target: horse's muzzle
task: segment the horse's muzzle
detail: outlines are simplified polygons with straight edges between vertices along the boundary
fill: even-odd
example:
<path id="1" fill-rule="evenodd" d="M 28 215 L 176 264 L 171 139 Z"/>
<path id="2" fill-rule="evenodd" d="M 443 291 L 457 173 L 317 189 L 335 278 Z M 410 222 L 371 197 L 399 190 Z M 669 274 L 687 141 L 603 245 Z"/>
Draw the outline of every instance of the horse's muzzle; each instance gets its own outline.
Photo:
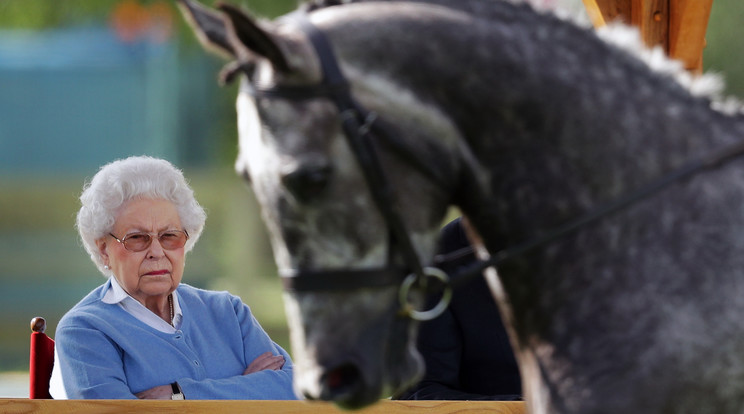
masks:
<path id="1" fill-rule="evenodd" d="M 382 388 L 380 384 L 373 384 L 364 376 L 362 368 L 358 364 L 348 361 L 339 364 L 323 372 L 318 379 L 319 385 L 316 392 L 312 392 L 307 389 L 300 389 L 304 397 L 308 400 L 321 400 L 331 402 L 344 409 L 358 409 L 372 404 L 379 400 Z"/>

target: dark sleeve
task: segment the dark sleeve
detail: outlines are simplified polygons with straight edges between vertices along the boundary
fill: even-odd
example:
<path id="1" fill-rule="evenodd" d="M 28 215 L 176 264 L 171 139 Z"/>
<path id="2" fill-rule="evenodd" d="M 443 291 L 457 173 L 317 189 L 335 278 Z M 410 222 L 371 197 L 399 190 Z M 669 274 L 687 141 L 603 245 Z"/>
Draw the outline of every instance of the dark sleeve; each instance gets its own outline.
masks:
<path id="1" fill-rule="evenodd" d="M 494 393 L 472 393 L 472 384 L 462 384 L 463 378 L 468 378 L 468 382 L 482 382 L 485 388 L 492 389 L 485 384 L 492 384 L 491 377 L 500 375 L 492 371 L 487 358 L 481 359 L 480 352 L 491 353 L 499 349 L 498 344 L 492 343 L 495 332 L 484 334 L 483 329 L 492 329 L 493 323 L 482 324 L 473 321 L 490 314 L 472 315 L 480 311 L 481 306 L 472 306 L 471 300 L 489 299 L 490 295 L 472 295 L 472 289 L 483 289 L 479 283 L 478 286 L 470 286 L 460 291 L 460 300 L 454 302 L 439 318 L 421 323 L 417 345 L 425 361 L 426 371 L 423 380 L 396 398 L 415 400 L 517 400 L 521 399 L 519 387 L 493 387 Z M 446 254 L 470 246 L 459 218 L 442 228 L 438 254 Z M 460 266 L 466 266 L 474 261 L 476 257 L 471 253 L 441 268 L 450 274 Z M 464 360 L 480 359 L 478 369 L 474 369 L 472 361 L 465 369 Z M 496 327 L 503 330 L 494 306 L 492 313 L 499 323 Z M 479 337 L 486 338 L 489 343 L 480 343 Z M 475 352 L 479 355 L 466 355 L 465 352 Z M 518 373 L 513 378 L 519 383 Z M 457 311 L 452 307 L 459 307 Z"/>
<path id="2" fill-rule="evenodd" d="M 431 321 L 422 323 L 419 331 L 418 348 L 424 358 L 426 370 L 424 377 L 415 387 L 400 397 L 404 399 L 422 400 L 437 399 L 457 399 L 452 394 L 457 394 L 459 371 L 459 359 L 462 348 L 460 339 L 458 335 L 452 335 L 448 333 L 458 329 L 449 308 L 439 317 Z"/>
<path id="3" fill-rule="evenodd" d="M 467 236 L 463 227 L 461 218 L 457 218 L 444 226 L 440 232 L 440 237 L 437 254 L 446 254 L 470 246 Z M 475 259 L 474 255 L 469 258 L 470 262 Z M 446 271 L 455 270 L 450 268 L 451 269 L 442 269 Z"/>
<path id="4" fill-rule="evenodd" d="M 401 395 L 398 399 L 419 400 L 482 400 L 511 399 L 515 398 L 500 398 L 461 391 L 460 376 L 460 365 L 463 349 L 462 339 L 459 333 L 460 329 L 450 309 L 432 321 L 422 323 L 419 336 L 418 347 L 425 361 L 426 371 L 423 379 L 411 389 Z"/>

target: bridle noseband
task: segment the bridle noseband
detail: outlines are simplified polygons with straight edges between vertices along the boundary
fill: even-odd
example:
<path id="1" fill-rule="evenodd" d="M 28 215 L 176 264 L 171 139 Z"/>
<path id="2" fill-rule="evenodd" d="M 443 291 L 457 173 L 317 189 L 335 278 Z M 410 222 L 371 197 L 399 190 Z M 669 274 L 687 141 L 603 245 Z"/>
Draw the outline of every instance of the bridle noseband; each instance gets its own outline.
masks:
<path id="1" fill-rule="evenodd" d="M 499 251 L 488 260 L 474 263 L 457 274 L 452 280 L 440 269 L 433 267 L 423 267 L 404 224 L 392 201 L 392 188 L 382 169 L 370 135 L 375 131 L 375 137 L 396 143 L 395 139 L 378 128 L 375 114 L 364 109 L 351 96 L 349 85 L 342 73 L 326 37 L 301 12 L 291 15 L 311 41 L 322 67 L 323 79 L 319 84 L 298 86 L 281 85 L 268 88 L 247 84 L 247 92 L 256 97 L 269 97 L 293 100 L 328 98 L 336 105 L 347 141 L 360 166 L 373 198 L 388 228 L 390 236 L 388 266 L 377 269 L 305 270 L 301 269 L 279 271 L 285 290 L 297 292 L 347 290 L 399 286 L 399 297 L 405 315 L 418 320 L 432 320 L 447 308 L 453 289 L 481 275 L 486 268 L 495 267 L 509 259 L 557 240 L 662 190 L 673 183 L 686 179 L 706 169 L 712 169 L 744 154 L 744 140 L 686 163 L 679 168 L 623 197 L 599 206 L 580 217 L 543 233 L 525 242 Z M 440 301 L 435 307 L 425 311 L 417 311 L 410 305 L 408 295 L 413 287 L 425 289 L 430 278 L 441 281 L 446 285 Z M 420 171 L 436 179 L 437 174 L 410 154 L 405 154 Z M 394 248 L 398 249 L 406 266 L 393 265 Z"/>

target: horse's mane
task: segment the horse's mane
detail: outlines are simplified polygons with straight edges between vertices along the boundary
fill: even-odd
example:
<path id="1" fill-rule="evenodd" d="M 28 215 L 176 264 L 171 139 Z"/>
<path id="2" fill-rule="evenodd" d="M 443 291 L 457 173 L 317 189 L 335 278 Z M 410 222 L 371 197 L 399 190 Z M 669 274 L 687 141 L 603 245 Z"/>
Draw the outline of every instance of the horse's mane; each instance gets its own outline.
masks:
<path id="1" fill-rule="evenodd" d="M 693 95 L 710 100 L 713 108 L 728 114 L 744 113 L 744 106 L 736 97 L 724 97 L 724 79 L 716 74 L 693 75 L 684 68 L 681 62 L 669 58 L 660 47 L 649 48 L 643 44 L 637 28 L 620 23 L 614 23 L 597 30 L 598 37 L 605 42 L 634 56 L 646 64 L 654 71 L 674 79 Z M 310 0 L 302 5 L 306 12 L 353 3 L 386 2 L 407 2 L 422 3 L 445 7 L 467 13 L 481 19 L 492 19 L 497 17 L 509 22 L 509 12 L 518 13 L 522 17 L 526 14 L 520 12 L 524 8 L 533 8 L 527 1 L 503 0 Z M 536 10 L 536 14 L 553 14 L 553 18 L 561 20 L 569 20 L 575 25 L 583 27 L 582 23 L 569 16 Z M 515 7 L 509 8 L 503 7 L 505 2 L 510 3 Z"/>
<path id="2" fill-rule="evenodd" d="M 709 99 L 713 108 L 727 114 L 744 113 L 744 106 L 736 97 L 723 95 L 725 84 L 723 77 L 713 73 L 705 73 L 697 76 L 684 69 L 680 61 L 671 59 L 665 54 L 661 47 L 648 48 L 643 43 L 637 28 L 618 23 L 614 23 L 607 26 L 597 29 L 598 36 L 606 42 L 626 51 L 635 56 L 648 65 L 653 70 L 671 77 L 690 91 L 692 95 Z"/>

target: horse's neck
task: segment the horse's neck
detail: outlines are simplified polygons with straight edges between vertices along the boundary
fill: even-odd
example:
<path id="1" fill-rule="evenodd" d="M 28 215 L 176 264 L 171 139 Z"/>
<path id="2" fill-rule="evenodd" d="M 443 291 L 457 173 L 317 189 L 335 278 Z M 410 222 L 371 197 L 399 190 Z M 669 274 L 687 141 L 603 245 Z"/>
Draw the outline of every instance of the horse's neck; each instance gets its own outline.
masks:
<path id="1" fill-rule="evenodd" d="M 390 60 L 397 62 L 400 83 L 406 84 L 421 101 L 434 104 L 445 113 L 468 143 L 469 151 L 482 169 L 467 171 L 466 179 L 487 183 L 488 188 L 478 189 L 475 184 L 466 182 L 471 198 L 470 203 L 482 210 L 508 212 L 500 218 L 531 233 L 563 222 L 595 206 L 621 196 L 677 168 L 688 161 L 744 138 L 743 116 L 727 117 L 711 110 L 708 99 L 694 97 L 671 76 L 653 71 L 639 60 L 597 38 L 592 31 L 506 2 L 488 2 L 492 6 L 487 19 L 457 16 L 439 23 L 442 30 L 427 31 L 422 27 L 428 45 L 439 45 L 440 49 L 429 47 L 412 50 L 389 50 Z M 499 223 L 501 228 L 511 227 L 508 223 Z"/>
<path id="2" fill-rule="evenodd" d="M 650 70 L 645 64 L 598 39 L 590 29 L 581 28 L 548 15 L 536 13 L 525 6 L 499 1 L 485 1 L 488 11 L 477 15 L 441 8 L 417 8 L 412 4 L 349 5 L 350 15 L 365 16 L 354 25 L 339 25 L 333 40 L 350 67 L 356 67 L 356 77 L 388 78 L 387 91 L 368 80 L 369 93 L 387 94 L 380 101 L 394 102 L 406 94 L 413 97 L 409 106 L 434 107 L 467 143 L 468 155 L 477 158 L 460 163 L 480 168 L 464 168 L 463 207 L 485 216 L 501 229 L 518 228 L 529 234 L 565 221 L 598 204 L 622 195 L 694 158 L 744 137 L 742 117 L 725 119 L 710 109 L 708 101 L 694 98 L 674 80 Z M 407 131 L 432 129 L 426 122 L 417 122 L 404 105 L 391 105 L 374 108 Z M 366 18 L 369 14 L 378 14 L 378 22 Z M 360 35 L 371 32 L 378 36 Z"/>
<path id="3" fill-rule="evenodd" d="M 702 103 L 695 104 L 691 101 L 654 105 L 644 110 L 643 102 L 633 100 L 612 114 L 616 119 L 607 119 L 605 114 L 590 111 L 583 114 L 584 118 L 566 119 L 570 126 L 555 125 L 554 134 L 546 130 L 543 136 L 524 135 L 506 145 L 509 135 L 500 135 L 501 143 L 483 145 L 494 137 L 483 136 L 472 142 L 472 153 L 478 157 L 478 163 L 468 173 L 469 180 L 479 179 L 480 186 L 462 193 L 462 209 L 491 234 L 483 234 L 484 238 L 500 248 L 520 242 L 557 227 L 626 196 L 641 188 L 679 171 L 682 167 L 744 139 L 744 116 L 725 117 L 710 110 Z M 665 110 L 677 105 L 690 107 L 671 109 L 680 111 L 671 117 Z"/>

